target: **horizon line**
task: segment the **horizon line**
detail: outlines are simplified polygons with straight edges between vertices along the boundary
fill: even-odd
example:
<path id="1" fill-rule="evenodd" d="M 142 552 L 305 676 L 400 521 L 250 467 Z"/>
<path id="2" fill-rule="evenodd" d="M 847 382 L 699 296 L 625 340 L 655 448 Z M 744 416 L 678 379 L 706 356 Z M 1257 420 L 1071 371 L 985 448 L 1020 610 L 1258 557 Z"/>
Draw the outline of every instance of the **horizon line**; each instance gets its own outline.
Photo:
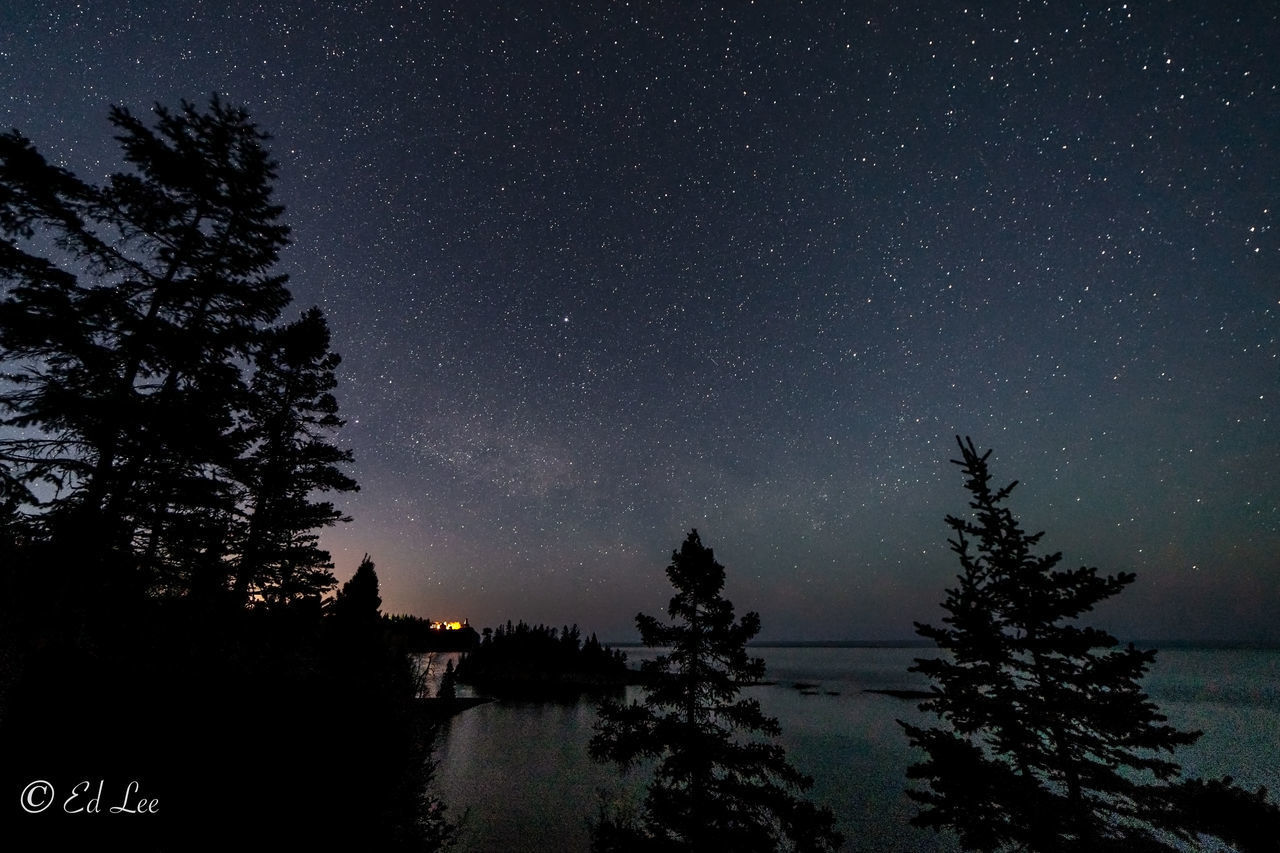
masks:
<path id="1" fill-rule="evenodd" d="M 911 639 L 776 639 L 754 640 L 747 643 L 748 647 L 763 648 L 935 648 L 935 644 L 930 640 L 915 638 Z M 1251 650 L 1269 651 L 1280 650 L 1280 641 L 1269 640 L 1209 639 L 1160 639 L 1138 638 L 1130 640 L 1118 640 L 1117 646 L 1133 645 L 1140 648 L 1152 649 Z M 600 640 L 603 645 L 622 648 L 645 648 L 645 644 L 638 639 L 622 640 Z"/>

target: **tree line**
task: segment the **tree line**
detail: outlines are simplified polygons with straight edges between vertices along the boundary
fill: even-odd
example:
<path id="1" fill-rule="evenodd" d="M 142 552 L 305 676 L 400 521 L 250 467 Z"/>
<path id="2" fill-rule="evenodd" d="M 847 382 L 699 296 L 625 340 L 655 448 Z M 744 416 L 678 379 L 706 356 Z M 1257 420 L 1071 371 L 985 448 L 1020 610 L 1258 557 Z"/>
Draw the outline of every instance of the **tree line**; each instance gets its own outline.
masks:
<path id="1" fill-rule="evenodd" d="M 584 639 L 577 624 L 559 629 L 544 625 L 532 626 L 522 620 L 514 624 L 510 621 L 494 629 L 486 628 L 481 632 L 480 643 L 461 657 L 456 671 L 458 681 L 470 684 L 485 692 L 503 696 L 576 696 L 579 691 L 621 687 L 631 680 L 624 653 L 601 643 L 594 633 Z"/>
<path id="2" fill-rule="evenodd" d="M 393 641 L 412 653 L 434 651 L 464 651 L 475 647 L 480 641 L 480 635 L 468 624 L 464 624 L 461 628 L 452 630 L 432 627 L 432 620 L 422 617 L 404 614 L 384 615 L 384 624 Z"/>

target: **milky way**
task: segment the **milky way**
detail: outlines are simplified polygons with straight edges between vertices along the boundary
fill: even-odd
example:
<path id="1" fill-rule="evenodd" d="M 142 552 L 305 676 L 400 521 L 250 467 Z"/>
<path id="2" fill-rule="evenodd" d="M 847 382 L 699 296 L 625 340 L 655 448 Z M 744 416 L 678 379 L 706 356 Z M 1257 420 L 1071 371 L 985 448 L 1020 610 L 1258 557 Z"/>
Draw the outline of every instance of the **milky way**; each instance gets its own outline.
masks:
<path id="1" fill-rule="evenodd" d="M 1129 637 L 1280 641 L 1280 397 L 1278 192 L 1280 9 L 1269 3 L 724 4 L 662 3 L 165 3 L 23 3 L 0 14 L 0 124 L 21 128 L 55 161 L 96 179 L 120 167 L 105 119 L 107 108 L 223 97 L 250 110 L 280 163 L 277 191 L 295 239 L 283 262 L 299 307 L 323 306 L 343 357 L 341 398 L 362 491 L 346 502 L 355 521 L 325 536 L 344 579 L 368 550 L 381 573 L 384 609 L 491 624 L 508 618 L 582 625 L 614 640 L 632 637 L 635 611 L 660 612 L 670 593 L 662 568 L 692 526 L 728 568 L 728 596 L 773 638 L 904 638 L 915 620 L 931 620 L 956 570 L 942 517 L 966 506 L 953 458 L 957 433 L 992 449 L 996 477 L 1020 480 L 1013 507 L 1067 562 L 1138 573 L 1139 580 L 1097 618 Z"/>

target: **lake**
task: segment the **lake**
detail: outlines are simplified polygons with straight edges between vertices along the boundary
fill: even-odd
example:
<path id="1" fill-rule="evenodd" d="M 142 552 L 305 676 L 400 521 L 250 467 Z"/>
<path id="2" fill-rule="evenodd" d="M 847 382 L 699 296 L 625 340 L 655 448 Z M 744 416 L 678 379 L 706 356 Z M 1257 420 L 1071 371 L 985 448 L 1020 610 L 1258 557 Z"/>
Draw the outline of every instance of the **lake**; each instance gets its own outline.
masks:
<path id="1" fill-rule="evenodd" d="M 744 689 L 782 724 L 781 742 L 792 764 L 815 779 L 809 798 L 832 807 L 846 840 L 844 851 L 957 851 L 952 839 L 908 826 L 913 806 L 903 792 L 905 768 L 916 758 L 895 720 L 931 722 L 934 718 L 918 713 L 914 702 L 863 692 L 868 689 L 925 689 L 928 682 L 905 671 L 915 657 L 933 655 L 931 648 L 753 647 L 753 653 L 765 659 L 771 684 Z M 587 851 L 588 821 L 596 815 L 602 790 L 611 798 L 639 802 L 647 774 L 635 771 L 625 776 L 613 766 L 592 762 L 585 751 L 596 715 L 593 700 L 570 703 L 491 702 L 451 718 L 438 743 L 436 787 L 455 816 L 468 812 L 459 849 L 465 853 L 519 853 L 523 851 Z M 1173 726 L 1204 731 L 1202 739 L 1175 755 L 1188 776 L 1230 775 L 1250 791 L 1261 784 L 1280 792 L 1280 650 L 1165 649 L 1144 684 Z M 632 664 L 654 655 L 650 649 L 625 649 Z M 803 695 L 793 684 L 817 684 L 818 695 Z"/>

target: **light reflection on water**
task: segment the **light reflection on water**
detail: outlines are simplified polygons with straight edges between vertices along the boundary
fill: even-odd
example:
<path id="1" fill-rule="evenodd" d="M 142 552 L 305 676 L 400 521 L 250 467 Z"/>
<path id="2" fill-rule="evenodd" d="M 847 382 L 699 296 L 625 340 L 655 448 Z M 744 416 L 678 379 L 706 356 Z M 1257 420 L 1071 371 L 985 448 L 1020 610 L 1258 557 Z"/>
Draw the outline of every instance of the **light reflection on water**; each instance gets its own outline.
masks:
<path id="1" fill-rule="evenodd" d="M 809 797 L 833 807 L 846 838 L 845 851 L 955 851 L 952 840 L 912 828 L 906 823 L 914 808 L 903 792 L 905 767 L 915 759 L 895 719 L 929 722 L 911 702 L 863 692 L 867 689 L 922 689 L 927 683 L 905 671 L 914 658 L 933 655 L 932 649 L 830 648 L 757 648 L 752 652 L 766 659 L 770 684 L 745 689 L 783 726 L 782 742 L 792 763 L 816 780 Z M 574 703 L 489 703 L 454 717 L 440 740 L 437 787 L 455 815 L 471 810 L 460 849 L 466 853 L 514 853 L 538 850 L 586 851 L 588 844 L 587 821 L 597 813 L 598 791 L 608 789 L 637 801 L 647 774 L 641 769 L 624 777 L 612 766 L 592 763 L 585 750 L 596 715 L 591 700 Z M 1189 775 L 1233 775 L 1242 785 L 1280 791 L 1277 733 L 1280 729 L 1280 652 L 1164 650 L 1145 685 L 1175 726 L 1205 731 L 1201 741 L 1176 755 Z M 632 664 L 655 653 L 645 649 L 627 649 Z M 795 683 L 816 684 L 817 695 L 803 695 Z"/>

